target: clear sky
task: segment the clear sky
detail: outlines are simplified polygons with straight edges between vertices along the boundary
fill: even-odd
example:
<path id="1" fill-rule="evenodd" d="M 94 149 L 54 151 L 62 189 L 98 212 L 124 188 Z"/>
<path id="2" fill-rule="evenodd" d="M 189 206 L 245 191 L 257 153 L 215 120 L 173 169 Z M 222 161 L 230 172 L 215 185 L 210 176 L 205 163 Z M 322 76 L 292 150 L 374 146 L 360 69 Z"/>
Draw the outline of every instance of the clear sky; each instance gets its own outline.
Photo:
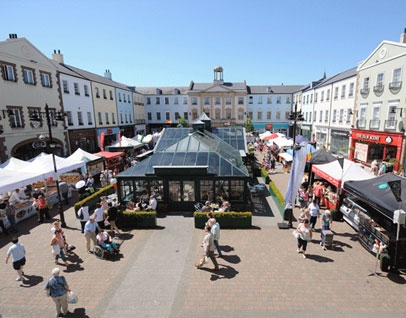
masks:
<path id="1" fill-rule="evenodd" d="M 190 82 L 213 82 L 213 68 L 220 65 L 224 68 L 224 81 L 235 82 L 245 81 L 250 85 L 300 85 L 321 78 L 325 71 L 329 77 L 353 67 L 366 58 L 383 40 L 398 41 L 406 25 L 406 0 L 281 0 L 200 0 L 71 0 L 67 1 L 53 0 L 2 0 L 1 4 L 0 41 L 6 40 L 11 32 L 26 38 L 43 53 L 50 58 L 54 49 L 59 49 L 64 56 L 65 63 L 100 75 L 108 68 L 111 72 L 114 80 L 132 86 L 188 86 Z"/>

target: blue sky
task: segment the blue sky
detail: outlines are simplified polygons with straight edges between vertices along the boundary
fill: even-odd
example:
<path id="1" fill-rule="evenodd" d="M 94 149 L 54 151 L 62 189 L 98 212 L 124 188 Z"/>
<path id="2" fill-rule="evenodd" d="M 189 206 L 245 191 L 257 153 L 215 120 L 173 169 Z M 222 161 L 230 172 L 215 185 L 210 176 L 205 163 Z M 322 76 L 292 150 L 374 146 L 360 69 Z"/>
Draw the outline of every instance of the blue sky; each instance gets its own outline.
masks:
<path id="1" fill-rule="evenodd" d="M 101 75 L 108 69 L 112 72 L 113 80 L 132 86 L 187 86 L 191 82 L 211 82 L 213 78 L 213 69 L 220 64 L 224 68 L 224 81 L 239 82 L 246 80 L 248 85 L 289 85 L 306 84 L 321 77 L 325 71 L 328 77 L 355 66 L 364 59 L 384 40 L 398 41 L 406 25 L 406 0 L 343 0 L 339 1 L 325 0 L 286 0 L 282 1 L 262 0 L 207 0 L 203 1 L 183 0 L 105 0 L 101 1 L 87 0 L 54 1 L 44 0 L 15 0 L 2 3 L 2 17 L 0 21 L 0 40 L 6 40 L 10 32 L 26 38 L 49 58 L 55 48 L 64 55 L 65 63 Z"/>

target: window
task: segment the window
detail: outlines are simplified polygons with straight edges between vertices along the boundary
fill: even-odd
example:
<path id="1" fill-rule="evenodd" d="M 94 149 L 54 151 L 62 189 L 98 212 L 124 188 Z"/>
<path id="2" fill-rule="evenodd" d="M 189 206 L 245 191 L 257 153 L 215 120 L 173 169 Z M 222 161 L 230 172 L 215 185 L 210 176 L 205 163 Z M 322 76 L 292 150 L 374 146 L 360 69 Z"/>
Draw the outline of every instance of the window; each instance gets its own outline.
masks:
<path id="1" fill-rule="evenodd" d="M 309 104 L 309 95 L 307 95 L 306 98 L 306 104 Z"/>
<path id="2" fill-rule="evenodd" d="M 4 64 L 6 65 L 2 65 L 2 75 L 4 80 L 7 81 L 11 81 L 16 82 L 15 73 L 16 73 L 14 65 L 10 65 Z"/>
<path id="3" fill-rule="evenodd" d="M 122 101 L 121 93 L 119 91 L 118 96 L 119 102 L 123 102 Z M 157 104 L 159 104 L 158 102 Z"/>
<path id="4" fill-rule="evenodd" d="M 183 97 L 183 103 L 184 105 L 188 104 L 188 98 L 187 97 Z"/>
<path id="5" fill-rule="evenodd" d="M 204 105 L 209 105 L 210 103 L 210 98 L 209 97 L 205 97 L 204 100 Z"/>
<path id="6" fill-rule="evenodd" d="M 327 109 L 325 112 L 325 120 L 323 120 L 327 123 L 328 122 L 329 112 Z"/>
<path id="7" fill-rule="evenodd" d="M 95 88 L 96 92 L 96 98 L 100 98 L 100 94 L 99 89 L 98 87 Z"/>
<path id="8" fill-rule="evenodd" d="M 80 95 L 79 86 L 79 84 L 78 83 L 74 83 L 74 89 L 75 95 Z"/>
<path id="9" fill-rule="evenodd" d="M 84 85 L 84 92 L 85 96 L 87 96 L 88 98 L 89 94 L 89 89 L 88 85 Z"/>
<path id="10" fill-rule="evenodd" d="M 227 109 L 226 110 L 226 119 L 229 120 L 231 119 L 231 109 L 229 108 Z M 261 112 L 261 116 L 262 118 L 262 114 Z"/>
<path id="11" fill-rule="evenodd" d="M 339 112 L 339 123 L 342 123 L 343 121 L 344 114 L 344 110 L 342 109 L 340 109 Z"/>
<path id="12" fill-rule="evenodd" d="M 123 124 L 124 122 L 123 117 L 123 113 L 120 113 L 120 123 Z"/>
<path id="13" fill-rule="evenodd" d="M 321 92 L 321 97 L 320 101 L 323 102 L 324 100 L 324 91 Z"/>
<path id="14" fill-rule="evenodd" d="M 40 72 L 42 86 L 45 87 L 51 87 L 50 77 L 50 73 Z"/>
<path id="15" fill-rule="evenodd" d="M 347 124 L 350 123 L 351 119 L 351 116 L 352 112 L 351 108 L 348 108 L 347 111 L 346 115 L 347 114 L 346 122 Z"/>
<path id="16" fill-rule="evenodd" d="M 126 97 L 125 93 L 124 95 L 123 93 L 123 102 L 126 103 L 127 102 Z"/>
<path id="17" fill-rule="evenodd" d="M 184 116 L 183 116 L 185 120 L 188 120 L 188 113 L 186 112 L 184 112 Z"/>
<path id="18" fill-rule="evenodd" d="M 262 96 L 258 96 L 258 104 L 262 104 Z"/>
<path id="19" fill-rule="evenodd" d="M 349 89 L 349 93 L 348 96 L 351 97 L 354 95 L 354 83 L 350 83 Z"/>
<path id="20" fill-rule="evenodd" d="M 175 120 L 178 120 L 180 117 L 179 112 L 175 112 Z"/>
<path id="21" fill-rule="evenodd" d="M 320 111 L 319 116 L 319 122 L 322 122 L 323 112 L 324 111 Z"/>
<path id="22" fill-rule="evenodd" d="M 276 120 L 280 120 L 281 118 L 281 112 L 280 111 L 276 111 Z"/>
<path id="23" fill-rule="evenodd" d="M 165 105 L 168 105 L 169 103 L 169 97 L 165 97 L 164 100 Z"/>
<path id="24" fill-rule="evenodd" d="M 314 116 L 313 120 L 315 123 L 317 116 L 317 111 L 314 111 Z"/>
<path id="25" fill-rule="evenodd" d="M 290 104 L 290 98 L 288 95 L 286 98 L 286 104 Z"/>
<path id="26" fill-rule="evenodd" d="M 244 98 L 242 97 L 238 97 L 238 105 L 244 105 Z"/>
<path id="27" fill-rule="evenodd" d="M 33 70 L 24 68 L 23 71 L 24 82 L 27 84 L 31 84 L 34 85 L 35 83 L 34 79 Z"/>
<path id="28" fill-rule="evenodd" d="M 252 119 L 253 117 L 253 112 L 251 111 L 248 112 L 248 117 Z"/>
<path id="29" fill-rule="evenodd" d="M 267 99 L 267 104 L 272 104 L 272 96 L 268 96 Z"/>
<path id="30" fill-rule="evenodd" d="M 166 112 L 165 115 L 166 120 L 170 120 L 170 112 Z"/>
<path id="31" fill-rule="evenodd" d="M 67 80 L 63 80 L 62 82 L 63 86 L 63 92 L 69 94 L 68 82 Z"/>
<path id="32" fill-rule="evenodd" d="M 218 109 L 215 109 L 215 118 L 216 120 L 220 120 L 221 118 L 220 113 L 220 109 L 216 108 Z"/>
<path id="33" fill-rule="evenodd" d="M 341 92 L 341 98 L 345 98 L 346 90 L 346 85 L 342 85 Z"/>
<path id="34" fill-rule="evenodd" d="M 152 120 L 152 116 L 151 112 L 148 112 L 147 114 L 147 118 L 150 122 Z"/>
<path id="35" fill-rule="evenodd" d="M 335 87 L 334 92 L 334 100 L 336 100 L 338 98 L 339 88 L 340 87 Z"/>
<path id="36" fill-rule="evenodd" d="M 272 113 L 273 112 L 269 111 L 267 113 L 267 120 L 271 120 L 272 118 Z"/>
<path id="37" fill-rule="evenodd" d="M 160 97 L 156 97 L 155 99 L 155 103 L 156 105 L 160 104 Z"/>
<path id="38" fill-rule="evenodd" d="M 88 125 L 92 125 L 92 116 L 91 112 L 87 112 L 87 119 Z"/>
<path id="39" fill-rule="evenodd" d="M 240 108 L 239 110 L 238 108 L 238 114 L 237 116 L 238 120 L 244 120 L 244 110 Z"/>
<path id="40" fill-rule="evenodd" d="M 312 122 L 312 112 L 309 112 L 309 122 Z"/>
<path id="41" fill-rule="evenodd" d="M 314 102 L 316 103 L 318 99 L 318 93 L 315 93 L 315 97 Z"/>
<path id="42" fill-rule="evenodd" d="M 249 96 L 248 100 L 249 102 L 247 103 L 252 104 L 253 104 L 253 96 Z"/>
<path id="43" fill-rule="evenodd" d="M 328 89 L 327 92 L 326 97 L 326 101 L 329 101 L 330 99 L 330 89 Z"/>
<path id="44" fill-rule="evenodd" d="M 369 77 L 365 77 L 367 78 L 364 78 L 363 83 L 363 89 L 367 90 L 368 88 L 369 90 Z"/>
<path id="45" fill-rule="evenodd" d="M 220 99 L 221 98 L 217 97 L 215 99 L 215 105 L 220 105 Z"/>
<path id="46" fill-rule="evenodd" d="M 174 96 L 174 103 L 175 105 L 179 104 L 179 99 L 177 95 L 175 98 Z"/>
<path id="47" fill-rule="evenodd" d="M 98 120 L 100 125 L 103 124 L 102 115 L 102 113 L 100 112 L 98 112 Z"/>
<path id="48" fill-rule="evenodd" d="M 398 69 L 394 69 L 392 79 L 392 83 L 400 83 L 401 81 L 401 68 L 396 68 Z"/>
<path id="49" fill-rule="evenodd" d="M 310 94 L 310 103 L 312 103 L 313 95 L 314 94 Z"/>
<path id="50" fill-rule="evenodd" d="M 277 104 L 281 104 L 281 96 L 277 96 Z"/>
<path id="51" fill-rule="evenodd" d="M 109 117 L 109 113 L 107 112 L 106 111 L 105 116 L 106 124 L 110 124 Z"/>
<path id="52" fill-rule="evenodd" d="M 112 117 L 112 124 L 116 124 L 116 120 L 115 113 L 113 112 L 111 113 Z"/>
<path id="53" fill-rule="evenodd" d="M 291 111 L 285 111 L 285 120 L 289 120 L 290 112 Z"/>
<path id="54" fill-rule="evenodd" d="M 103 98 L 106 99 L 107 99 L 107 93 L 106 89 L 103 89 Z"/>
<path id="55" fill-rule="evenodd" d="M 111 90 L 109 91 L 110 99 L 110 100 L 114 100 L 113 93 L 113 91 Z"/>
<path id="56" fill-rule="evenodd" d="M 262 111 L 258 111 L 257 116 L 257 120 L 262 120 Z"/>
<path id="57" fill-rule="evenodd" d="M 231 101 L 232 101 L 231 97 L 227 97 L 226 100 L 226 105 L 231 105 Z"/>
<path id="58" fill-rule="evenodd" d="M 192 97 L 192 105 L 197 105 L 197 97 Z"/>
<path id="59" fill-rule="evenodd" d="M 384 75 L 384 73 L 381 73 L 377 74 L 376 86 L 380 88 L 381 87 L 383 87 Z"/>
<path id="60" fill-rule="evenodd" d="M 80 125 L 84 125 L 83 121 L 83 117 L 82 112 L 78 112 L 77 114 L 78 118 L 78 124 Z"/>
<path id="61" fill-rule="evenodd" d="M 335 109 L 334 108 L 332 118 L 332 122 L 335 123 L 336 122 L 337 110 Z"/>
<path id="62" fill-rule="evenodd" d="M 71 111 L 68 111 L 66 112 L 67 116 L 68 126 L 73 126 L 72 113 Z"/>
<path id="63" fill-rule="evenodd" d="M 161 113 L 157 112 L 156 114 L 157 120 L 161 120 Z"/>
<path id="64" fill-rule="evenodd" d="M 146 99 L 146 104 L 149 105 L 151 104 L 151 99 L 152 98 L 148 97 Z"/>

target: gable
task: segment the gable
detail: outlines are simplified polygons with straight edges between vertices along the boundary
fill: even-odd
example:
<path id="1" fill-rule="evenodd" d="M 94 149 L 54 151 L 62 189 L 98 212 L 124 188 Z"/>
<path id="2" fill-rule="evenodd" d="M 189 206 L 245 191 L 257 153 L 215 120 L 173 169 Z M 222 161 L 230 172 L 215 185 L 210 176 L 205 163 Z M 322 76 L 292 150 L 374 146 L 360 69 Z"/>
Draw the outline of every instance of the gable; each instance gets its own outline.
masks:
<path id="1" fill-rule="evenodd" d="M 388 41 L 383 41 L 358 67 L 357 71 L 363 70 L 376 65 L 398 58 L 402 56 L 406 56 L 406 44 Z"/>

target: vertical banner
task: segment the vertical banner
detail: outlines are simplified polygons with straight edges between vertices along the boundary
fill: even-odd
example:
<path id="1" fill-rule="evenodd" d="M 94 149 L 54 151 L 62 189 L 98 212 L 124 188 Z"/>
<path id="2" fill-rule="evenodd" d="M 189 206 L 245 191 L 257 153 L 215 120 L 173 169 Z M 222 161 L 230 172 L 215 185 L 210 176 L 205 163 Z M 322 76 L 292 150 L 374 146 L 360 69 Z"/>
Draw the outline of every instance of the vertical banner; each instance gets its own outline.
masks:
<path id="1" fill-rule="evenodd" d="M 303 178 L 306 161 L 307 152 L 306 145 L 301 144 L 302 147 L 298 150 L 294 150 L 294 154 L 293 158 L 292 167 L 290 174 L 290 177 L 287 190 L 285 196 L 285 209 L 292 207 L 294 207 L 297 194 Z"/>
<path id="2" fill-rule="evenodd" d="M 100 145 L 101 151 L 104 151 L 104 144 L 105 134 L 103 130 L 100 134 Z"/>

